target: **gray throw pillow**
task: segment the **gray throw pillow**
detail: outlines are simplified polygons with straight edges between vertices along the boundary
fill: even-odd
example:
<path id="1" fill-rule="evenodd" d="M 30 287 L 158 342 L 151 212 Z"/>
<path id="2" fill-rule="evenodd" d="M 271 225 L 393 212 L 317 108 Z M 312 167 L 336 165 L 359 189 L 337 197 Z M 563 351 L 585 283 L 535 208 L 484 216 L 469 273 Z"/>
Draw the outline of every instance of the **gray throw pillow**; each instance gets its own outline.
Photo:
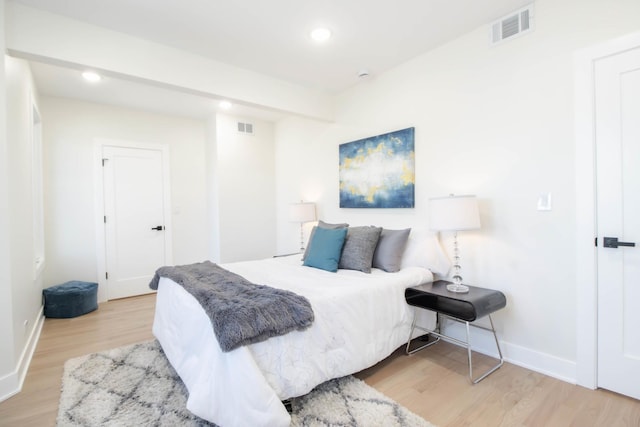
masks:
<path id="1" fill-rule="evenodd" d="M 327 229 L 337 229 L 348 228 L 350 224 L 346 223 L 332 224 L 319 220 L 318 225 L 313 227 L 310 233 L 307 245 L 304 252 L 302 260 L 304 261 L 307 258 L 309 250 L 309 247 L 314 236 L 317 227 Z"/>
<path id="2" fill-rule="evenodd" d="M 350 227 L 348 230 L 339 264 L 339 269 L 344 269 L 357 270 L 366 273 L 371 273 L 373 255 L 382 229 L 381 227 L 366 226 L 364 227 Z"/>
<path id="3" fill-rule="evenodd" d="M 383 229 L 373 256 L 372 266 L 388 272 L 398 272 L 401 268 L 402 256 L 406 247 L 411 229 L 393 230 Z"/>

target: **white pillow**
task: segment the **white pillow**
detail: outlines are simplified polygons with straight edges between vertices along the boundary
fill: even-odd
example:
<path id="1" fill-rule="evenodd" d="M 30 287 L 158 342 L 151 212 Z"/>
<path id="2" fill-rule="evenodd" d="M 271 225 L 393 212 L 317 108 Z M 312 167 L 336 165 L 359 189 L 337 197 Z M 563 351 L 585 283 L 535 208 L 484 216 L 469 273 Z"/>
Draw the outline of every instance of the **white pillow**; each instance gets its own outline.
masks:
<path id="1" fill-rule="evenodd" d="M 429 230 L 420 230 L 412 229 L 401 262 L 401 268 L 410 267 L 414 266 L 427 268 L 432 272 L 445 277 L 451 267 L 451 262 L 443 250 L 440 244 L 437 233 Z"/>

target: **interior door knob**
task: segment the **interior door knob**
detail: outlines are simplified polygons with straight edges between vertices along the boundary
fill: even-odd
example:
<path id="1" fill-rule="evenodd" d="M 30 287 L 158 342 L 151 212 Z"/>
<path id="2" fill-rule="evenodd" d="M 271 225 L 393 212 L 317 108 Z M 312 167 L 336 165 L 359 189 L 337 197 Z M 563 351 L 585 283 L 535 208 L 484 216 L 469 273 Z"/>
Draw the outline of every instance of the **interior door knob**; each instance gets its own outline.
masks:
<path id="1" fill-rule="evenodd" d="M 151 228 L 151 230 L 155 230 L 160 231 L 164 230 L 164 227 L 161 225 Z"/>
<path id="2" fill-rule="evenodd" d="M 620 246 L 635 247 L 635 242 L 623 242 L 619 241 L 617 237 L 604 237 L 603 240 L 604 247 L 609 248 L 617 248 Z"/>

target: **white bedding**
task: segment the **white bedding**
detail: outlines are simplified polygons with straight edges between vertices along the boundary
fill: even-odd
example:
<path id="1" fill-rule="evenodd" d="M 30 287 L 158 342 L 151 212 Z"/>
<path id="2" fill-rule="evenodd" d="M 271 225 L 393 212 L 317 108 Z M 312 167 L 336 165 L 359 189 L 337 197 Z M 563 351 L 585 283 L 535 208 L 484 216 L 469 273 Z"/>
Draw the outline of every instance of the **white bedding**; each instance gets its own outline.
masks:
<path id="1" fill-rule="evenodd" d="M 404 298 L 404 289 L 434 279 L 430 271 L 420 267 L 407 267 L 396 273 L 388 273 L 375 269 L 369 274 L 348 270 L 340 270 L 334 273 L 302 266 L 299 256 L 224 264 L 220 266 L 256 283 L 289 290 L 306 297 L 311 303 L 315 317 L 314 323 L 306 330 L 292 332 L 225 353 L 220 350 L 209 319 L 196 300 L 180 286 L 169 279 L 160 278 L 153 331 L 169 360 L 184 382 L 189 392 L 187 408 L 196 415 L 224 427 L 241 426 L 288 426 L 291 418 L 280 401 L 305 394 L 322 382 L 357 372 L 373 365 L 386 357 L 407 340 L 413 315 Z"/>

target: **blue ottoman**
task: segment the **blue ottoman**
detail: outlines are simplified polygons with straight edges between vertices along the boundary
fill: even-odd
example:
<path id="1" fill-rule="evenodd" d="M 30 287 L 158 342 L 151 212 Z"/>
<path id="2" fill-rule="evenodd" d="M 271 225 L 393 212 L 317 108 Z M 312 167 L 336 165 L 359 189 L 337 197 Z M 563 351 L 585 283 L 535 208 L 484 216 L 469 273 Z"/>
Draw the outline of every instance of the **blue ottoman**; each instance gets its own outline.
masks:
<path id="1" fill-rule="evenodd" d="M 97 294 L 98 284 L 93 282 L 74 281 L 70 281 L 65 283 L 44 289 L 43 291 L 44 301 L 44 315 L 48 318 L 73 318 L 93 311 L 98 308 L 97 299 Z"/>

